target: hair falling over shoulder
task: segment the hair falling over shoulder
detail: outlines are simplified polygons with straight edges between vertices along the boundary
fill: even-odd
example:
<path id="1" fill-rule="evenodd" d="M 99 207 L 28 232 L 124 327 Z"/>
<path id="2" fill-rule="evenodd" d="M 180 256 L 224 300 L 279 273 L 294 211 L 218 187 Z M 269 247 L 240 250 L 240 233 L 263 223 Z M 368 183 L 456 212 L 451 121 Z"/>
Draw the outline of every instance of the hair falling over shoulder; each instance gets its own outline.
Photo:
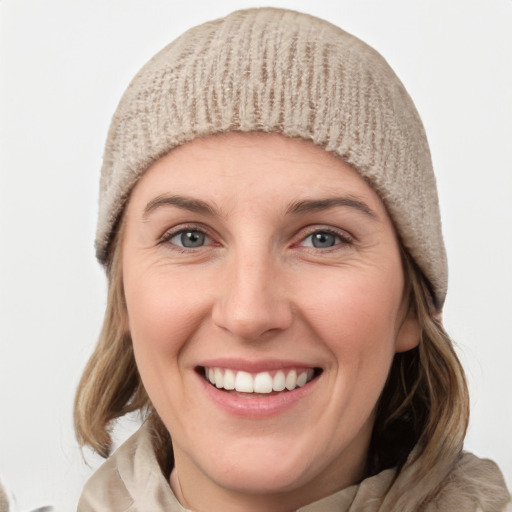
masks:
<path id="1" fill-rule="evenodd" d="M 121 262 L 121 235 L 123 223 L 121 221 L 114 240 L 113 250 L 107 263 L 108 290 L 106 311 L 101 332 L 94 351 L 86 365 L 77 390 L 74 407 L 74 420 L 76 437 L 81 446 L 88 446 L 105 458 L 110 455 L 112 443 L 111 432 L 113 422 L 126 414 L 137 410 L 144 412 L 149 403 L 146 393 L 138 375 L 130 336 L 127 327 L 127 317 L 123 289 Z"/>
<path id="2" fill-rule="evenodd" d="M 402 255 L 405 278 L 405 296 L 409 298 L 409 307 L 413 309 L 420 323 L 421 333 L 418 347 L 406 352 L 396 354 L 385 386 L 380 398 L 367 464 L 372 474 L 393 465 L 399 469 L 393 489 L 386 498 L 386 503 L 394 510 L 412 511 L 434 492 L 460 457 L 469 420 L 469 394 L 464 371 L 456 353 L 452 341 L 444 329 L 440 316 L 433 311 L 426 286 L 421 273 L 404 249 Z"/>

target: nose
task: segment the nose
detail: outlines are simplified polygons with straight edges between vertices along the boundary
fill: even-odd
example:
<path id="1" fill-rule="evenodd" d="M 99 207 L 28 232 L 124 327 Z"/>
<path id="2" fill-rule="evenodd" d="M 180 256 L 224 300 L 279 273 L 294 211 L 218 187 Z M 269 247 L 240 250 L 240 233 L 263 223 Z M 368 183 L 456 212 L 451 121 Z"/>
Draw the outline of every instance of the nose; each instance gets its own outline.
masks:
<path id="1" fill-rule="evenodd" d="M 249 257 L 241 255 L 226 263 L 222 283 L 222 290 L 219 290 L 218 298 L 213 306 L 212 319 L 217 326 L 235 336 L 246 341 L 253 341 L 265 339 L 272 333 L 276 334 L 290 327 L 293 317 L 293 313 L 290 301 L 286 295 L 282 277 L 277 266 L 268 255 L 257 256 L 253 254 Z"/>

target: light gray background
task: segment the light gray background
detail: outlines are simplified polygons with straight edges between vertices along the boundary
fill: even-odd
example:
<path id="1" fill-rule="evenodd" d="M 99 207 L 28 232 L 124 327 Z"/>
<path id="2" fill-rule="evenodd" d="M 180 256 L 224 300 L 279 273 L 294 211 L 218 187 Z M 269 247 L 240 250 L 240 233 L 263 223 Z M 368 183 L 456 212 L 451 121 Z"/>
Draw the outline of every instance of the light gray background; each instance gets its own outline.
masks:
<path id="1" fill-rule="evenodd" d="M 445 310 L 445 323 L 466 366 L 472 394 L 472 417 L 466 448 L 499 462 L 510 485 L 512 478 L 511 332 L 512 302 L 512 200 L 512 0 L 364 0 L 252 1 L 76 0 L 0 0 L 1 101 L 0 106 L 0 338 L 0 474 L 16 494 L 20 511 L 41 504 L 54 504 L 61 510 L 74 510 L 82 484 L 100 460 L 87 454 L 91 467 L 84 465 L 72 431 L 72 402 L 78 378 L 97 337 L 105 304 L 105 280 L 93 253 L 98 178 L 104 141 L 111 115 L 129 80 L 146 60 L 185 29 L 238 8 L 270 4 L 302 10 L 330 20 L 374 46 L 389 60 L 415 100 L 429 135 L 438 182 L 450 268 L 450 288 Z M 128 424 L 117 436 L 121 440 L 133 426 Z"/>

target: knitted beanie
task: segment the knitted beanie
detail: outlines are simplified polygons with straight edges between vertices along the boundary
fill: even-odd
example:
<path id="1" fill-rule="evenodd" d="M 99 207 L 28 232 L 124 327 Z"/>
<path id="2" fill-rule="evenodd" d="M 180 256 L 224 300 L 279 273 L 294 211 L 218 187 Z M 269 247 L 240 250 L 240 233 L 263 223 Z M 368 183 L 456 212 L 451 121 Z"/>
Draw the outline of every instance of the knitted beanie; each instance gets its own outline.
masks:
<path id="1" fill-rule="evenodd" d="M 113 233 L 131 191 L 141 176 L 154 162 L 174 148 L 198 137 L 234 131 L 280 133 L 289 137 L 305 139 L 336 155 L 353 167 L 381 197 L 394 224 L 402 243 L 424 275 L 437 309 L 442 309 L 447 287 L 447 268 L 435 179 L 425 132 L 413 103 L 402 84 L 382 56 L 358 39 L 326 21 L 298 12 L 273 8 L 258 8 L 234 12 L 226 17 L 190 29 L 156 55 L 142 68 L 129 85 L 113 117 L 107 140 L 101 176 L 99 214 L 96 241 L 96 254 L 100 262 L 105 263 Z"/>

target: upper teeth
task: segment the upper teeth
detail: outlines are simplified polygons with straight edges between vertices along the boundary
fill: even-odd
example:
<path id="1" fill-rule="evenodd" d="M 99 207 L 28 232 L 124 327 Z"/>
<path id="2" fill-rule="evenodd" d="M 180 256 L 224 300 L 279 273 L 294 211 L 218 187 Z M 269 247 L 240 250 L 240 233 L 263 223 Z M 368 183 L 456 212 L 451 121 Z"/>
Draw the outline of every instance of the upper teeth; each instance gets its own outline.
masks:
<path id="1" fill-rule="evenodd" d="M 248 372 L 217 368 L 205 368 L 205 376 L 209 382 L 219 388 L 247 393 L 270 393 L 273 391 L 294 390 L 295 388 L 303 386 L 313 378 L 314 372 L 312 368 L 301 370 L 279 370 L 272 376 L 270 372 L 263 372 L 252 374 Z"/>

